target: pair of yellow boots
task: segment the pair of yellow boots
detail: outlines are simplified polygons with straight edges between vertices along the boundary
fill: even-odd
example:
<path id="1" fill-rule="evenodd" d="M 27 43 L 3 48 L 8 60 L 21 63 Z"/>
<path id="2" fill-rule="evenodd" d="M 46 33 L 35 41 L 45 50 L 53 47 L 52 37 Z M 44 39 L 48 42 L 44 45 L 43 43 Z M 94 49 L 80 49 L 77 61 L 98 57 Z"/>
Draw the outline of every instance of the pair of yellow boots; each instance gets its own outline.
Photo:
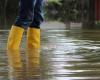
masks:
<path id="1" fill-rule="evenodd" d="M 8 51 L 10 49 L 15 50 L 19 50 L 19 48 L 22 37 L 24 30 L 23 28 L 16 26 L 12 26 L 8 39 L 7 46 Z M 29 27 L 27 31 L 27 44 L 26 44 L 28 49 L 39 49 L 40 47 L 40 29 L 35 28 L 31 28 Z"/>

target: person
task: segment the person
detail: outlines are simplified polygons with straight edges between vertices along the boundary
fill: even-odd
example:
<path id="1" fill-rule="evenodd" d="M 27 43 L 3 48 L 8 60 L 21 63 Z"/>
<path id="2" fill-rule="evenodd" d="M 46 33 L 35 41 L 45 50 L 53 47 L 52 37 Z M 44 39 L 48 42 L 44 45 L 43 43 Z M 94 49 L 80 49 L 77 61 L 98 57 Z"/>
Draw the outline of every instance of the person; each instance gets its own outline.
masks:
<path id="1" fill-rule="evenodd" d="M 33 49 L 31 48 L 39 49 L 40 47 L 40 26 L 44 19 L 43 16 L 43 2 L 45 1 L 41 0 L 20 0 L 19 9 L 18 14 L 14 23 L 12 26 L 12 27 L 9 34 L 7 45 L 7 49 L 9 49 L 18 50 L 19 48 L 23 33 L 25 30 L 26 28 L 27 30 L 27 43 L 26 41 L 27 45 L 27 48 Z"/>

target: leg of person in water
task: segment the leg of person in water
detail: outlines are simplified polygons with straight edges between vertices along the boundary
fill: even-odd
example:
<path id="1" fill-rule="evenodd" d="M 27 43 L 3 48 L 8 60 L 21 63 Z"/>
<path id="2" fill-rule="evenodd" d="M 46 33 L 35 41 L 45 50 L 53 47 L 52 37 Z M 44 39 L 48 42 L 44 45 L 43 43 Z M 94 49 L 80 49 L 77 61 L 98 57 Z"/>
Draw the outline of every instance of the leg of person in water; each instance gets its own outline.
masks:
<path id="1" fill-rule="evenodd" d="M 31 24 L 28 28 L 27 33 L 27 48 L 33 49 L 31 48 L 38 49 L 40 48 L 40 26 L 44 19 L 43 14 L 43 2 L 44 4 L 43 0 L 37 0 L 34 8 L 34 16 L 33 20 Z"/>
<path id="2" fill-rule="evenodd" d="M 19 9 L 18 15 L 13 25 L 12 26 L 12 27 L 9 34 L 7 45 L 8 56 L 9 62 L 9 66 L 10 64 L 13 68 L 16 67 L 21 67 L 22 66 L 21 62 L 20 53 L 18 52 L 19 50 L 19 48 L 22 37 L 22 36 L 25 28 L 26 30 L 31 23 L 32 23 L 34 15 L 34 7 L 36 3 L 36 0 L 20 0 Z"/>
<path id="3" fill-rule="evenodd" d="M 16 19 L 14 24 L 13 24 L 9 34 L 7 45 L 7 49 L 9 49 L 18 50 L 19 48 L 22 37 L 24 30 L 25 29 L 29 28 L 27 27 L 30 26 L 31 22 L 32 23 L 34 16 L 34 8 L 37 0 L 20 0 L 19 9 L 18 15 Z"/>
<path id="4" fill-rule="evenodd" d="M 41 74 L 40 69 L 40 26 L 44 19 L 43 14 L 43 0 L 37 0 L 36 3 L 34 10 L 34 18 L 31 24 L 28 28 L 27 33 L 27 52 L 26 50 L 27 54 L 26 52 L 27 61 L 26 59 L 27 64 L 26 62 L 27 68 L 27 75 L 29 79 L 35 79 L 33 78 L 37 79 L 41 79 L 41 75 L 40 72 Z"/>

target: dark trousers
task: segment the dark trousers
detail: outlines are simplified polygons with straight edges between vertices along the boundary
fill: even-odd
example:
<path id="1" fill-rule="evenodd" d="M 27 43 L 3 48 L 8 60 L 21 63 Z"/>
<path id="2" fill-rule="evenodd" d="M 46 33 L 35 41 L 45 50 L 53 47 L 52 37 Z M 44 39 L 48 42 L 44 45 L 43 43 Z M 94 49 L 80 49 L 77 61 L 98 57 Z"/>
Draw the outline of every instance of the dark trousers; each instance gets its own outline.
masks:
<path id="1" fill-rule="evenodd" d="M 15 21 L 14 25 L 16 26 L 23 27 L 21 28 L 27 29 L 28 27 L 39 28 L 40 28 L 41 21 L 42 23 L 43 21 L 43 0 L 20 0 L 19 9 L 18 15 Z"/>

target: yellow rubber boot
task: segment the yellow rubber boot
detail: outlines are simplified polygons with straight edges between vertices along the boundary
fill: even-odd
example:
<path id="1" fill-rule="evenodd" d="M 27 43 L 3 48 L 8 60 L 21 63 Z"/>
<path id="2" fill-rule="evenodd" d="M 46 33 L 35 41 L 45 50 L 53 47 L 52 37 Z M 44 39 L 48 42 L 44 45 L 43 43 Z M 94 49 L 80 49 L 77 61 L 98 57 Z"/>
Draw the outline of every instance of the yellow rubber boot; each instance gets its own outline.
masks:
<path id="1" fill-rule="evenodd" d="M 23 28 L 16 26 L 12 26 L 11 30 L 9 34 L 7 45 L 7 50 L 9 49 L 12 50 L 10 49 L 14 50 L 18 50 L 19 48 L 22 37 L 24 30 Z"/>
<path id="2" fill-rule="evenodd" d="M 32 28 L 28 28 L 27 33 L 27 48 L 30 49 L 39 49 L 40 47 L 40 29 Z"/>

